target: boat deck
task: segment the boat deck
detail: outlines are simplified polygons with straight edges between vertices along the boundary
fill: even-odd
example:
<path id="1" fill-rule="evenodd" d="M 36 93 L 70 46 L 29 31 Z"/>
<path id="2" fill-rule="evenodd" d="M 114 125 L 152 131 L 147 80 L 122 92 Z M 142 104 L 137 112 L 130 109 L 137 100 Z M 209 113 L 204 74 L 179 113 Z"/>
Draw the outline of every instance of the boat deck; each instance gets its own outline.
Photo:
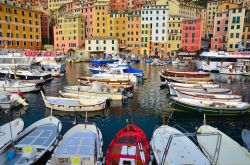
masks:
<path id="1" fill-rule="evenodd" d="M 96 147 L 97 147 L 101 144 L 98 144 L 97 136 L 95 133 L 91 132 L 76 132 L 74 133 L 73 133 L 62 141 L 59 146 L 55 153 L 56 157 L 60 157 L 77 156 L 94 156 L 94 154 Z M 98 146 L 95 146 L 96 145 Z"/>

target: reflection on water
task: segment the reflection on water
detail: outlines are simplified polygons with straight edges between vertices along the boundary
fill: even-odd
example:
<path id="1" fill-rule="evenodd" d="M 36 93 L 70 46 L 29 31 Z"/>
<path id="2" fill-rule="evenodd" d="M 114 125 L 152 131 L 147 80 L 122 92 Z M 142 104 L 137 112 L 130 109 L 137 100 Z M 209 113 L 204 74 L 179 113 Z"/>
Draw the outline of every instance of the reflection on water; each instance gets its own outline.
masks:
<path id="1" fill-rule="evenodd" d="M 170 69 L 186 71 L 188 70 L 193 71 L 195 70 L 193 66 L 186 68 L 180 68 L 169 66 L 160 67 L 141 64 L 132 66 L 136 68 L 145 70 L 146 79 L 143 83 L 138 85 L 138 89 L 134 92 L 134 97 L 122 103 L 120 102 L 112 102 L 110 108 L 104 112 L 95 115 L 88 118 L 88 122 L 95 122 L 102 132 L 104 139 L 104 152 L 108 147 L 110 142 L 114 136 L 120 129 L 124 127 L 126 123 L 125 120 L 128 119 L 136 124 L 144 130 L 148 138 L 150 139 L 155 128 L 162 124 L 162 118 L 163 114 L 166 114 L 166 122 L 170 125 L 178 124 L 179 125 L 188 131 L 193 132 L 203 123 L 203 115 L 199 115 L 183 113 L 172 113 L 173 110 L 170 106 L 167 97 L 167 90 L 159 88 L 160 84 L 159 73 L 162 69 Z M 207 116 L 207 123 L 219 129 L 241 143 L 241 130 L 244 128 L 250 129 L 249 115 L 244 116 L 228 117 Z M 76 76 L 89 76 L 88 66 L 89 68 L 89 63 L 80 63 L 67 66 L 67 72 L 65 76 L 61 78 L 57 78 L 49 84 L 45 85 L 44 90 L 46 95 L 53 96 L 57 96 L 59 90 L 61 90 L 64 85 L 73 85 L 77 84 L 77 80 Z M 36 121 L 50 114 L 50 110 L 46 110 L 40 93 L 25 94 L 29 102 L 29 108 L 26 110 L 24 115 L 21 115 L 25 122 L 26 127 Z M 250 102 L 249 91 L 250 83 L 250 78 L 241 76 L 232 76 L 226 75 L 215 74 L 211 75 L 216 79 L 217 82 L 222 84 L 223 86 L 232 88 L 234 93 L 243 95 L 243 100 Z M 74 114 L 67 115 L 57 114 L 58 118 L 63 122 L 63 128 L 62 132 L 63 134 L 74 125 L 70 123 L 76 119 Z M 82 123 L 85 119 L 85 115 L 83 112 L 81 119 L 78 114 L 77 121 Z M 0 117 L 0 125 L 8 121 Z M 168 117 L 172 115 L 170 119 Z M 14 118 L 17 116 L 11 116 Z"/>

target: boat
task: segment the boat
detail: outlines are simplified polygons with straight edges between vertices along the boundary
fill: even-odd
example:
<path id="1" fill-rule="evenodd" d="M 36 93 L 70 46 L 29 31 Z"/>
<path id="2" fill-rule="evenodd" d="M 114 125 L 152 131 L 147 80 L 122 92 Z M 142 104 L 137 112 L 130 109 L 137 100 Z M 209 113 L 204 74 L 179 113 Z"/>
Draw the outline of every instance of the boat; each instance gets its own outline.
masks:
<path id="1" fill-rule="evenodd" d="M 64 98 L 73 98 L 84 99 L 88 98 L 86 99 L 102 99 L 108 101 L 109 101 L 109 98 L 105 97 L 99 97 L 93 96 L 89 96 L 78 94 L 64 92 L 60 90 L 59 91 L 59 95 Z"/>
<path id="2" fill-rule="evenodd" d="M 118 89 L 116 88 L 120 89 L 117 91 L 122 90 L 133 91 L 134 87 L 134 85 L 130 83 L 122 83 L 124 84 L 120 83 L 116 83 L 102 82 L 98 82 L 104 85 L 110 86 L 110 87 Z M 79 80 L 80 85 L 92 86 L 93 84 L 93 82 L 85 81 L 83 80 Z"/>
<path id="3" fill-rule="evenodd" d="M 189 81 L 193 81 L 208 82 L 213 82 L 213 79 L 210 77 L 201 78 L 189 77 L 179 77 L 165 76 L 164 73 L 160 72 L 159 74 L 161 81 L 161 82 L 172 81 L 172 82 L 179 81 L 185 81 L 185 82 Z"/>
<path id="4" fill-rule="evenodd" d="M 94 77 L 79 77 L 78 75 L 78 79 L 81 80 L 89 82 L 93 83 L 91 82 L 104 82 L 108 84 L 111 83 L 126 84 L 130 83 L 131 82 L 130 79 L 118 79 L 110 78 Z"/>
<path id="5" fill-rule="evenodd" d="M 17 108 L 21 106 L 26 106 L 28 105 L 25 99 L 24 99 L 19 95 L 14 93 L 4 92 L 0 92 L 0 109 L 8 109 Z"/>
<path id="6" fill-rule="evenodd" d="M 197 99 L 191 98 L 193 99 L 187 98 L 171 97 L 172 102 L 171 105 L 175 108 L 182 111 L 194 113 L 204 113 L 214 115 L 240 115 L 244 114 L 250 109 L 250 105 L 248 103 L 242 102 L 223 101 L 217 100 L 203 100 Z"/>
<path id="7" fill-rule="evenodd" d="M 109 98 L 111 100 L 122 100 L 126 98 L 127 97 L 123 96 L 122 92 L 118 92 L 117 88 L 116 90 L 115 90 L 109 87 L 106 87 L 101 84 L 94 83 L 92 87 L 90 86 L 68 86 L 64 87 L 64 91 L 68 93 L 80 94 L 83 95 L 90 96 L 105 97 Z"/>
<path id="8" fill-rule="evenodd" d="M 117 133 L 111 142 L 106 154 L 106 165 L 120 164 L 137 165 L 147 165 L 150 160 L 150 149 L 148 141 L 145 134 L 144 133 L 141 129 L 134 124 L 128 124 L 128 125 Z"/>
<path id="9" fill-rule="evenodd" d="M 47 165 L 54 165 L 61 164 L 65 165 L 76 164 L 81 165 L 79 164 L 94 165 L 102 165 L 103 163 L 103 150 L 102 152 L 103 143 L 102 134 L 98 127 L 94 124 L 88 123 L 84 124 L 78 124 L 67 131 L 63 137 L 63 138 L 59 143 L 54 152 L 51 158 L 47 163 Z"/>
<path id="10" fill-rule="evenodd" d="M 243 129 L 242 132 L 241 136 L 244 143 L 244 145 L 250 153 L 250 131 L 246 129 Z"/>
<path id="11" fill-rule="evenodd" d="M 41 92 L 46 108 L 52 109 L 53 110 L 69 112 L 93 112 L 103 110 L 106 108 L 106 99 L 88 98 L 79 98 L 75 99 L 71 98 L 53 97 L 49 96 L 44 96 L 43 92 Z"/>
<path id="12" fill-rule="evenodd" d="M 158 59 L 154 59 L 154 61 L 149 65 L 154 66 L 162 66 L 167 65 L 167 63 L 163 61 L 161 61 Z"/>
<path id="13" fill-rule="evenodd" d="M 234 64 L 247 60 L 249 61 L 250 57 L 250 53 L 249 51 L 235 52 L 214 51 L 209 51 L 211 52 L 205 52 L 201 53 L 200 57 L 201 58 L 196 61 L 196 66 L 198 70 L 208 72 L 219 72 L 220 66 L 227 66 L 233 63 Z"/>
<path id="14" fill-rule="evenodd" d="M 14 120 L 1 126 L 0 127 L 0 153 L 4 152 L 3 151 L 2 149 L 11 144 L 11 141 L 13 141 L 23 129 L 24 127 L 24 123 L 22 119 L 20 118 L 18 118 Z"/>
<path id="15" fill-rule="evenodd" d="M 197 133 L 204 133 L 202 134 L 211 133 L 217 133 L 221 135 L 221 140 L 220 147 L 218 148 L 216 147 L 218 138 L 213 136 L 197 136 L 198 142 L 205 155 L 206 155 L 211 161 L 214 156 L 215 151 L 217 150 L 218 154 L 218 159 L 214 160 L 215 161 L 211 163 L 213 164 L 224 165 L 249 165 L 250 163 L 250 153 L 231 138 L 216 128 L 213 127 L 209 125 L 204 124 L 198 129 Z"/>
<path id="16" fill-rule="evenodd" d="M 179 61 L 179 59 L 177 58 L 175 59 L 171 59 L 171 64 L 174 65 L 178 65 Z"/>
<path id="17" fill-rule="evenodd" d="M 145 64 L 150 64 L 154 61 L 150 59 L 145 59 Z"/>
<path id="18" fill-rule="evenodd" d="M 105 65 L 114 63 L 114 60 L 104 59 L 93 59 L 92 61 L 91 59 L 91 64 L 94 66 L 105 66 Z"/>
<path id="19" fill-rule="evenodd" d="M 30 165 L 35 163 L 39 161 L 41 157 L 47 153 L 47 154 L 53 150 L 58 142 L 59 134 L 61 131 L 62 125 L 60 121 L 56 118 L 52 116 L 51 116 L 44 118 L 34 123 L 21 132 L 12 142 L 12 143 L 4 148 L 3 148 L 2 152 L 0 156 L 0 164 L 13 165 Z"/>
<path id="20" fill-rule="evenodd" d="M 178 97 L 181 98 L 188 98 L 193 99 L 191 98 L 197 99 L 201 99 L 201 100 L 205 99 L 212 100 L 229 101 L 240 102 L 242 101 L 242 96 L 238 95 L 224 94 L 215 94 L 203 93 L 191 92 L 179 90 L 175 90 Z"/>
<path id="21" fill-rule="evenodd" d="M 206 165 L 210 165 L 210 162 L 197 146 L 184 134 L 178 130 L 176 128 L 165 125 L 159 127 L 154 131 L 150 144 L 152 150 L 157 164 L 161 164 L 178 165 L 185 164 L 200 165 L 198 164 Z"/>
<path id="22" fill-rule="evenodd" d="M 201 78 L 205 78 L 210 77 L 210 73 L 202 72 L 186 72 L 174 71 L 170 71 L 167 70 L 162 72 L 165 76 L 178 77 L 190 77 Z"/>
<path id="23" fill-rule="evenodd" d="M 193 84 L 208 85 L 212 85 L 215 83 L 212 81 L 205 81 L 193 80 L 189 79 L 191 80 L 187 80 L 183 79 L 184 80 L 180 79 L 170 78 L 167 80 L 165 81 L 168 82 L 173 82 L 185 84 Z"/>
<path id="24" fill-rule="evenodd" d="M 172 85 L 169 86 L 170 95 L 174 95 L 175 96 L 177 95 L 176 90 L 178 90 L 190 92 L 204 93 L 213 94 L 231 94 L 232 92 L 232 90 L 228 88 L 215 88 L 199 87 L 194 88 L 186 87 L 180 87 Z"/>
<path id="25" fill-rule="evenodd" d="M 178 87 L 195 88 L 218 88 L 221 86 L 218 84 L 198 84 L 184 83 L 179 83 L 171 82 L 167 84 L 169 85 L 167 86 L 171 86 L 172 85 Z"/>
<path id="26" fill-rule="evenodd" d="M 242 75 L 243 73 L 243 71 L 244 65 L 240 63 L 231 63 L 231 64 L 224 66 L 218 66 L 219 70 L 220 75 L 221 74 L 236 75 Z"/>
<path id="27" fill-rule="evenodd" d="M 179 66 L 177 67 L 186 67 L 190 64 L 189 63 L 188 61 L 179 61 L 177 65 Z"/>
<path id="28" fill-rule="evenodd" d="M 0 91 L 13 92 L 24 92 L 24 93 L 36 91 L 40 90 L 40 86 L 39 88 L 36 84 L 31 83 L 27 83 L 18 81 L 13 82 L 13 81 L 4 80 L 6 81 L 0 81 Z"/>

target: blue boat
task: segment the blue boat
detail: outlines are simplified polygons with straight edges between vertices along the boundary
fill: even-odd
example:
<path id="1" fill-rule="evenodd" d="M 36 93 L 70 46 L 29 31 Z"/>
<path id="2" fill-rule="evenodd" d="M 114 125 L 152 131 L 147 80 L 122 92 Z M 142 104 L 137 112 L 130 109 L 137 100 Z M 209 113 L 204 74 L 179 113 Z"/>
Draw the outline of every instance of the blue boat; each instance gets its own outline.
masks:
<path id="1" fill-rule="evenodd" d="M 114 60 L 101 59 L 97 60 L 99 59 L 93 59 L 95 60 L 91 60 L 91 64 L 95 66 L 101 66 L 114 63 Z"/>
<path id="2" fill-rule="evenodd" d="M 89 69 L 92 75 L 93 74 L 97 74 L 104 73 L 108 70 L 103 67 L 99 67 L 97 68 L 89 68 Z"/>
<path id="3" fill-rule="evenodd" d="M 135 60 L 131 60 L 130 59 L 131 63 L 139 64 L 140 63 L 140 59 L 133 59 Z"/>
<path id="4" fill-rule="evenodd" d="M 145 59 L 145 64 L 151 64 L 153 61 L 151 59 L 147 59 L 146 61 Z"/>

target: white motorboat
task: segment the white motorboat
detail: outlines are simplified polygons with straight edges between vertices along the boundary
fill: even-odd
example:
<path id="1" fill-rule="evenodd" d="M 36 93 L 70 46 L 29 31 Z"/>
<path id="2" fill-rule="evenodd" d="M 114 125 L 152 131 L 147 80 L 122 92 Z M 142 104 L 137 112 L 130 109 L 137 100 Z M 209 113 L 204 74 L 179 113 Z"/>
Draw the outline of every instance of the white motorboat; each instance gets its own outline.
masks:
<path id="1" fill-rule="evenodd" d="M 34 123 L 28 127 L 23 131 L 14 139 L 10 145 L 4 147 L 0 156 L 0 164 L 13 165 L 28 165 L 33 164 L 39 161 L 39 160 L 44 154 L 53 150 L 58 142 L 59 134 L 61 130 L 62 126 L 61 122 L 56 118 L 52 116 L 49 116 Z"/>
<path id="2" fill-rule="evenodd" d="M 157 164 L 161 165 L 165 164 L 172 165 L 188 164 L 197 165 L 210 165 L 209 161 L 206 157 L 194 143 L 184 134 L 178 130 L 172 127 L 165 125 L 163 125 L 155 130 L 152 137 L 150 144 L 156 160 Z"/>
<path id="3" fill-rule="evenodd" d="M 243 129 L 242 132 L 241 136 L 244 143 L 244 145 L 249 152 L 250 152 L 250 131 L 246 129 Z"/>
<path id="4" fill-rule="evenodd" d="M 102 165 L 103 163 L 103 150 L 102 152 L 103 143 L 102 134 L 98 127 L 94 124 L 79 124 L 69 129 L 71 130 L 67 131 L 62 140 L 58 145 L 55 150 L 51 158 L 47 163 L 47 165 L 56 165 L 60 164 L 67 165 L 76 164 L 97 165 Z"/>
<path id="5" fill-rule="evenodd" d="M 217 67 L 219 68 L 219 73 L 223 74 L 236 75 L 242 75 L 243 73 L 243 71 L 244 65 L 240 63 L 235 63 L 237 64 L 231 64 L 224 66 Z"/>
<path id="6" fill-rule="evenodd" d="M 176 96 L 177 95 L 176 90 L 178 90 L 190 92 L 204 93 L 215 94 L 231 94 L 232 90 L 228 88 L 214 88 L 198 87 L 194 88 L 186 87 L 180 87 L 172 85 L 170 87 L 169 85 L 170 95 Z"/>
<path id="7" fill-rule="evenodd" d="M 224 94 L 215 94 L 203 93 L 191 92 L 179 90 L 175 90 L 178 97 L 181 98 L 188 98 L 192 99 L 192 98 L 196 99 L 207 100 L 215 100 L 226 101 L 241 102 L 242 100 L 242 96 L 238 95 Z"/>
<path id="8" fill-rule="evenodd" d="M 6 81 L 0 81 L 0 91 L 13 92 L 22 92 L 26 93 L 27 92 L 31 92 L 40 90 L 40 87 L 37 87 L 36 84 L 32 83 L 27 83 L 19 81 L 12 82 L 10 81 L 4 80 Z"/>
<path id="9" fill-rule="evenodd" d="M 58 97 L 44 96 L 43 92 L 41 92 L 43 99 L 47 108 L 54 110 L 69 112 L 87 112 L 85 111 L 91 112 L 103 110 L 106 108 L 106 99 L 85 98 L 78 99 L 66 98 Z"/>
<path id="10" fill-rule="evenodd" d="M 3 151 L 2 149 L 11 144 L 12 141 L 17 137 L 19 133 L 23 130 L 24 124 L 23 120 L 20 118 L 18 118 L 14 120 L 1 126 L 0 127 L 0 155 Z"/>
<path id="11" fill-rule="evenodd" d="M 0 92 L 0 108 L 3 109 L 10 109 L 18 107 L 22 106 L 20 105 L 26 106 L 28 105 L 26 101 L 21 96 L 17 94 L 6 92 Z"/>
<path id="12" fill-rule="evenodd" d="M 121 100 L 125 98 L 125 96 L 123 96 L 122 92 L 118 92 L 118 91 L 119 90 L 108 87 L 106 87 L 101 84 L 94 83 L 92 86 L 68 86 L 64 87 L 64 91 L 68 93 L 72 93 L 77 94 L 89 96 L 106 97 L 110 99 L 111 100 Z"/>
<path id="13" fill-rule="evenodd" d="M 209 125 L 203 125 L 198 129 L 197 133 L 219 133 L 221 136 L 221 144 L 218 153 L 218 160 L 213 162 L 213 164 L 224 165 L 249 165 L 250 163 L 250 153 L 231 138 L 222 132 L 215 128 Z M 208 158 L 212 160 L 214 156 L 215 151 L 218 150 L 217 145 L 218 138 L 213 136 L 197 136 L 198 142 L 202 149 L 204 153 Z"/>

